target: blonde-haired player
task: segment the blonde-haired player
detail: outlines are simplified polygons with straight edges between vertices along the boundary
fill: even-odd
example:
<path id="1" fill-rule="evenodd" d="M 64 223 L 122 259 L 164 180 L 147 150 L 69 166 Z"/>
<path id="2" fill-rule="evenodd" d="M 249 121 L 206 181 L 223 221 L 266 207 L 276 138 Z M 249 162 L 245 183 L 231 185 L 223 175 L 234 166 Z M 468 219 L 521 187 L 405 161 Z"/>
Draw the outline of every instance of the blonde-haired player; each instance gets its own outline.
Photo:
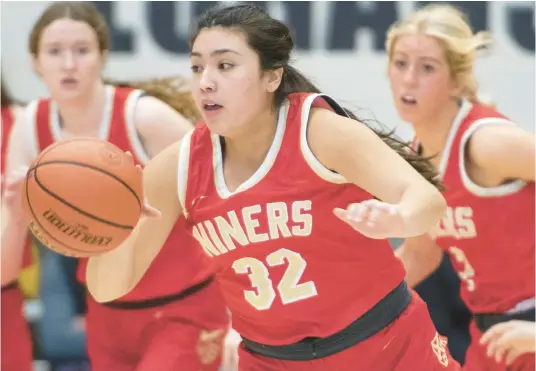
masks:
<path id="1" fill-rule="evenodd" d="M 479 344 L 480 335 L 496 323 L 519 319 L 534 321 L 535 292 L 534 277 L 535 244 L 534 195 L 535 146 L 533 136 L 516 126 L 512 121 L 492 107 L 478 101 L 478 85 L 473 72 L 474 60 L 477 51 L 491 43 L 490 35 L 485 32 L 474 33 L 463 14 L 454 7 L 447 5 L 429 5 L 390 27 L 387 40 L 389 60 L 388 72 L 394 101 L 399 114 L 404 121 L 411 123 L 415 131 L 414 148 L 425 156 L 432 156 L 446 187 L 447 212 L 437 228 L 431 234 L 407 240 L 397 253 L 402 260 L 407 272 L 406 280 L 412 285 L 417 284 L 437 267 L 442 255 L 442 249 L 448 252 L 461 280 L 461 297 L 475 317 L 470 327 L 472 342 L 467 352 L 465 370 L 477 371 L 534 370 L 534 355 L 519 356 L 511 366 L 487 356 L 485 347 Z"/>

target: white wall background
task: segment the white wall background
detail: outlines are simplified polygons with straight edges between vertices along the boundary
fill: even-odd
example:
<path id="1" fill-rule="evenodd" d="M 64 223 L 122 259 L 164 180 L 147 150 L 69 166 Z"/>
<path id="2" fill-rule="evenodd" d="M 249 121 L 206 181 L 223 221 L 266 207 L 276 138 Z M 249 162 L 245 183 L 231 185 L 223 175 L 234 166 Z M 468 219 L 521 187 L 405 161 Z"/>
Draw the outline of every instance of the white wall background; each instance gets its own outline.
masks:
<path id="1" fill-rule="evenodd" d="M 410 133 L 409 127 L 398 119 L 392 103 L 387 80 L 385 76 L 386 56 L 371 49 L 371 35 L 365 30 L 356 34 L 355 38 L 359 45 L 359 50 L 333 53 L 324 49 L 324 39 L 329 3 L 318 2 L 314 6 L 314 32 L 317 36 L 313 42 L 315 51 L 295 55 L 296 66 L 312 78 L 326 92 L 338 98 L 353 108 L 362 107 L 368 109 L 386 125 L 397 128 L 402 136 L 407 137 Z M 481 85 L 481 92 L 493 99 L 501 110 L 528 130 L 534 131 L 535 75 L 534 56 L 519 48 L 508 35 L 505 12 L 506 2 L 493 2 L 490 6 L 488 22 L 496 42 L 493 54 L 479 58 L 476 72 Z M 27 48 L 27 38 L 33 23 L 49 2 L 29 2 L 1 1 L 1 50 L 3 77 L 16 97 L 27 100 L 46 95 L 46 90 L 32 71 Z M 118 2 L 117 22 L 134 30 L 135 52 L 126 54 L 112 54 L 108 63 L 105 74 L 117 79 L 137 79 L 176 74 L 187 74 L 189 65 L 188 58 L 171 54 L 161 49 L 151 38 L 143 13 L 145 9 L 143 2 Z M 401 17 L 414 9 L 413 1 L 397 3 Z M 534 7 L 534 2 L 517 2 L 519 7 Z M 178 6 L 190 6 L 186 2 Z"/>

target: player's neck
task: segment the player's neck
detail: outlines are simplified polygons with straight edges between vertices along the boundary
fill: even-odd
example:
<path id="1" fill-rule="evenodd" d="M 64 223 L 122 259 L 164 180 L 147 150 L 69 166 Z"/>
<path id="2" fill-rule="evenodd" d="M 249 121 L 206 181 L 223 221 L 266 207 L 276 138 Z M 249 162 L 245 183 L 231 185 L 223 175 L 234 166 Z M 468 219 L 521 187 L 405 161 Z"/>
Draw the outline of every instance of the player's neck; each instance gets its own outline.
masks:
<path id="1" fill-rule="evenodd" d="M 425 122 L 413 123 L 413 127 L 424 156 L 430 156 L 441 155 L 446 144 L 447 138 L 453 123 L 460 109 L 460 105 L 457 101 L 453 101 L 447 105 L 431 119 Z"/>
<path id="2" fill-rule="evenodd" d="M 225 156 L 226 162 L 231 162 L 235 165 L 256 170 L 263 162 L 273 142 L 276 133 L 278 112 L 270 111 L 255 119 L 253 123 L 246 125 L 247 129 L 237 135 L 230 138 L 225 138 Z"/>
<path id="3" fill-rule="evenodd" d="M 98 134 L 103 117 L 106 104 L 106 86 L 101 82 L 99 82 L 85 94 L 81 96 L 75 101 L 64 102 L 56 100 L 58 108 L 61 128 L 63 132 L 69 134 L 69 136 L 94 136 Z"/>

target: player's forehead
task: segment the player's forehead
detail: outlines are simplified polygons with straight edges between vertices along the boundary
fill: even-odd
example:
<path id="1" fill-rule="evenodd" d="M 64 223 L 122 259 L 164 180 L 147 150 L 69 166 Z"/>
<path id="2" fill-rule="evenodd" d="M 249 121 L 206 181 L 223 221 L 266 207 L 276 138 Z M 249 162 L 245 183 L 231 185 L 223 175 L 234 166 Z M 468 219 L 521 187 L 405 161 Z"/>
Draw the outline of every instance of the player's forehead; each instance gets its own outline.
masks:
<path id="1" fill-rule="evenodd" d="M 41 45 L 45 46 L 63 43 L 93 43 L 98 42 L 96 33 L 89 24 L 83 21 L 74 20 L 66 18 L 61 18 L 52 22 L 42 30 L 40 41 Z"/>
<path id="2" fill-rule="evenodd" d="M 437 39 L 432 36 L 419 33 L 409 33 L 399 36 L 394 46 L 394 51 L 393 49 L 394 55 L 415 57 L 420 58 L 442 60 L 444 59 L 444 51 Z"/>
<path id="3" fill-rule="evenodd" d="M 252 51 L 248 44 L 245 34 L 241 31 L 237 29 L 218 27 L 213 27 L 213 28 L 201 30 L 195 40 L 192 46 L 191 55 L 193 57 L 206 59 L 219 55 L 226 54 L 248 56 Z"/>

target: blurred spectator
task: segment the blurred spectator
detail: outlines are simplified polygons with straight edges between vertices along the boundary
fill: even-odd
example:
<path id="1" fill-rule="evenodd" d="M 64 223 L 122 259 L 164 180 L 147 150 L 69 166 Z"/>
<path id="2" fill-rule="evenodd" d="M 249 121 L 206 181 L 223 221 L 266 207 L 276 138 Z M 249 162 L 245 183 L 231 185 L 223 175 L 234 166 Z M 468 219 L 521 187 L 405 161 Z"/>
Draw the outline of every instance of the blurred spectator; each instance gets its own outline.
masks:
<path id="1" fill-rule="evenodd" d="M 85 294 L 84 288 L 76 280 L 77 259 L 60 255 L 50 250 L 43 248 L 41 259 L 40 294 L 43 307 L 43 316 L 40 331 L 43 349 L 46 359 L 51 363 L 53 371 L 76 371 L 89 370 L 87 359 L 86 346 L 85 315 L 86 311 Z"/>

